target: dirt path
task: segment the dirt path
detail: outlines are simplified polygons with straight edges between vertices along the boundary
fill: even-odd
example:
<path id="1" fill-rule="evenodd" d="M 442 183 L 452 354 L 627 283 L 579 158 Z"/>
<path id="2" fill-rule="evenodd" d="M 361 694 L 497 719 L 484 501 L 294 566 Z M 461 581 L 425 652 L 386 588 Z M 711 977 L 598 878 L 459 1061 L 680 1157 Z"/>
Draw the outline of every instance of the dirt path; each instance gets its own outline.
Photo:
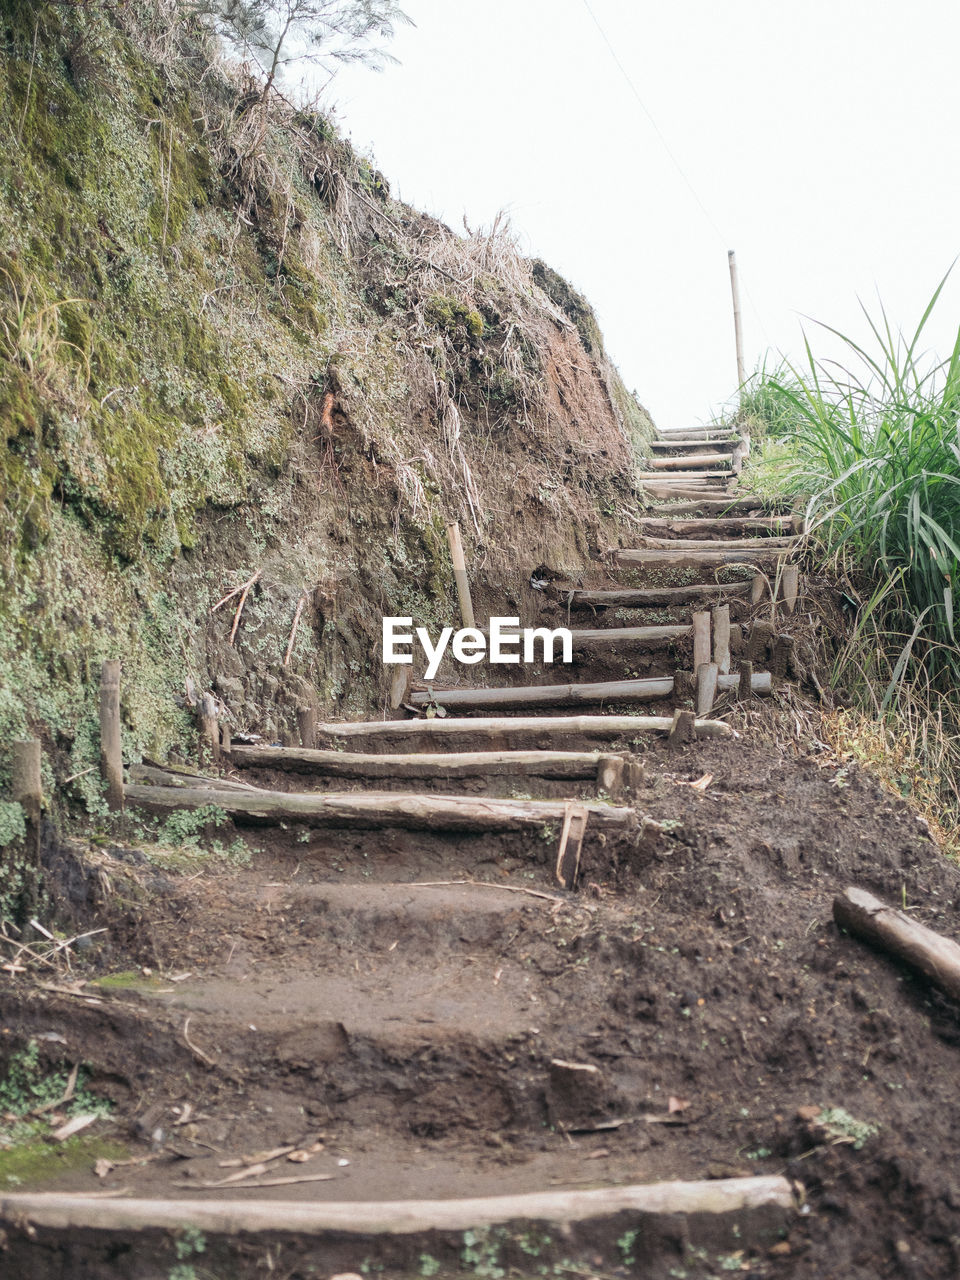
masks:
<path id="1" fill-rule="evenodd" d="M 113 969 L 141 966 L 128 980 L 78 986 L 72 995 L 21 982 L 1 993 L 5 1026 L 17 1037 L 62 1035 L 64 1058 L 91 1063 L 94 1083 L 118 1103 L 113 1126 L 138 1162 L 99 1170 L 84 1162 L 43 1184 L 62 1193 L 122 1189 L 127 1197 L 293 1204 L 455 1199 L 781 1173 L 803 1186 L 804 1208 L 775 1225 L 750 1218 L 707 1227 L 697 1216 L 640 1228 L 628 1217 L 562 1243 L 486 1235 L 349 1247 L 335 1234 L 211 1241 L 206 1262 L 252 1277 L 268 1256 L 279 1274 L 303 1276 L 370 1268 L 416 1274 L 717 1276 L 739 1270 L 760 1277 L 946 1277 L 960 1271 L 960 1216 L 950 1166 L 960 1138 L 957 1011 L 919 979 L 839 933 L 830 918 L 833 893 L 857 883 L 954 937 L 960 908 L 960 874 L 940 858 L 916 816 L 823 749 L 801 704 L 787 689 L 769 703 L 725 693 L 712 708 L 737 735 L 670 745 L 662 733 L 621 744 L 636 763 L 628 798 L 638 822 L 628 835 L 585 841 L 576 893 L 558 888 L 553 874 L 558 832 L 343 831 L 297 823 L 256 829 L 254 862 L 244 871 L 156 881 L 137 933 L 113 936 Z M 156 1232 L 135 1259 L 90 1238 L 70 1245 L 51 1227 L 32 1245 L 7 1213 L 19 1275 L 67 1275 L 82 1262 L 94 1275 L 169 1276 L 171 1236 Z M 754 648 L 757 671 L 776 653 L 778 629 L 751 639 L 749 622 L 771 616 L 738 596 L 732 667 Z M 590 591 L 687 585 L 613 568 Z M 595 625 L 622 625 L 618 607 L 577 606 L 576 584 L 555 587 L 558 608 L 595 613 Z M 312 787 L 303 774 L 243 772 L 244 780 L 291 790 Z M 673 673 L 691 669 L 691 636 L 655 659 Z M 637 654 L 604 652 L 602 662 L 621 675 Z M 722 477 L 702 481 L 713 494 L 729 485 Z M 244 1160 L 261 1170 L 236 1184 Z M 461 789 L 472 796 L 488 790 L 473 778 Z M 781 608 L 776 627 L 791 631 L 791 614 Z M 681 618 L 699 608 L 696 599 L 676 608 Z M 598 676 L 587 654 L 583 676 Z"/>

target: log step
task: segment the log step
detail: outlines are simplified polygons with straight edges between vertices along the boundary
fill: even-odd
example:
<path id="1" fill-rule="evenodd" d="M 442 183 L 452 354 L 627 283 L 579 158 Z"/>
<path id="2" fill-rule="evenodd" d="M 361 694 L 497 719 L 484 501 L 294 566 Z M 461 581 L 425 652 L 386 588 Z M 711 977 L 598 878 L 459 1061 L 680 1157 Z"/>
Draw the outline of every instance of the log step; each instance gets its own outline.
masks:
<path id="1" fill-rule="evenodd" d="M 574 647 L 622 643 L 652 643 L 680 639 L 692 634 L 692 625 L 661 625 L 594 629 L 577 629 L 571 630 Z"/>
<path id="2" fill-rule="evenodd" d="M 639 472 L 637 478 L 643 482 L 654 482 L 660 486 L 675 485 L 693 487 L 699 486 L 702 481 L 714 482 L 706 487 L 716 487 L 715 482 L 722 481 L 728 482 L 735 477 L 733 472 L 729 469 L 721 470 L 693 470 L 675 474 L 666 473 L 662 470 L 657 470 L 646 472 Z"/>
<path id="3" fill-rule="evenodd" d="M 640 519 L 640 528 L 644 535 L 683 538 L 729 533 L 751 533 L 790 534 L 797 531 L 798 521 L 792 516 L 731 517 L 672 520 L 666 518 L 644 517 Z"/>
<path id="4" fill-rule="evenodd" d="M 453 779 L 514 776 L 537 777 L 549 780 L 593 780 L 606 762 L 621 760 L 620 756 L 608 753 L 556 750 L 396 753 L 375 754 L 343 752 L 335 750 L 262 746 L 236 746 L 230 748 L 230 762 L 237 767 L 287 770 L 322 777 L 366 780 L 381 778 L 410 779 L 446 778 Z M 185 777 L 174 771 L 151 769 L 146 772 L 142 766 L 130 771 L 133 779 L 180 787 L 201 786 L 223 789 L 224 780 L 213 777 Z M 225 789 L 250 791 L 246 785 L 239 789 L 236 785 Z"/>
<path id="5" fill-rule="evenodd" d="M 674 677 L 662 677 L 588 683 L 505 687 L 467 688 L 418 690 L 410 693 L 409 702 L 416 707 L 438 706 L 463 711 L 485 707 L 584 705 L 606 702 L 647 701 L 670 698 L 674 691 Z M 752 687 L 757 694 L 771 692 L 771 678 L 768 671 L 754 674 Z M 738 676 L 721 677 L 720 689 L 736 687 Z"/>
<path id="6" fill-rule="evenodd" d="M 719 497 L 712 492 L 698 500 L 694 497 L 682 501 L 663 503 L 648 509 L 654 517 L 669 519 L 674 516 L 697 515 L 701 513 L 715 512 L 721 517 L 727 514 L 748 516 L 766 510 L 768 505 L 763 499 L 750 497 L 732 498 Z"/>
<path id="7" fill-rule="evenodd" d="M 662 550 L 677 550 L 684 549 L 692 551 L 727 550 L 744 551 L 782 549 L 794 547 L 797 543 L 797 538 L 774 536 L 751 538 L 750 537 L 726 539 L 664 538 L 644 536 L 645 547 Z"/>
<path id="8" fill-rule="evenodd" d="M 700 439 L 685 436 L 664 440 L 655 440 L 650 443 L 650 448 L 662 452 L 675 451 L 686 451 L 702 449 L 704 445 L 709 445 L 715 448 L 730 446 L 731 451 L 742 443 L 741 436 L 722 436 Z"/>
<path id="9" fill-rule="evenodd" d="M 214 788 L 171 788 L 129 783 L 125 788 L 126 804 L 156 811 L 195 809 L 213 805 L 223 809 L 232 820 L 266 823 L 298 823 L 313 827 L 360 829 L 399 828 L 413 830 L 479 832 L 484 831 L 513 831 L 542 827 L 543 822 L 564 822 L 566 801 L 515 800 L 412 793 L 368 792 L 314 793 L 218 790 Z M 630 831 L 638 822 L 634 809 L 584 801 L 591 829 Z"/>
<path id="10" fill-rule="evenodd" d="M 624 589 L 601 589 L 595 590 L 566 587 L 559 588 L 564 594 L 564 603 L 572 607 L 594 607 L 598 608 L 664 606 L 681 605 L 712 597 L 748 596 L 751 590 L 751 582 L 739 582 L 728 584 L 707 584 L 668 588 Z"/>
<path id="11" fill-rule="evenodd" d="M 648 466 L 656 471 L 694 470 L 715 467 L 720 468 L 731 461 L 730 455 L 725 453 L 708 452 L 684 456 L 680 455 L 648 459 Z"/>
<path id="12" fill-rule="evenodd" d="M 617 563 L 623 567 L 651 568 L 656 567 L 691 568 L 706 568 L 736 564 L 764 564 L 788 557 L 792 553 L 790 548 L 781 549 L 737 550 L 694 550 L 626 549 L 617 553 Z"/>

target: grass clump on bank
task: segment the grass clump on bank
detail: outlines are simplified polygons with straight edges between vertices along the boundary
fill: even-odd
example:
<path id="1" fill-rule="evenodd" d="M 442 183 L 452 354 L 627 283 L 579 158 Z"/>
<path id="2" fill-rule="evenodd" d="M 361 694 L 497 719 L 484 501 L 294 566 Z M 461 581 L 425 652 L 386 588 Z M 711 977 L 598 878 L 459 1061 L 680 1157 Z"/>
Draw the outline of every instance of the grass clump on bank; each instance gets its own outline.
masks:
<path id="1" fill-rule="evenodd" d="M 784 364 L 769 377 L 762 368 L 747 390 L 745 411 L 766 417 L 766 440 L 750 464 L 751 477 L 804 505 L 809 535 L 829 557 L 855 611 L 853 630 L 834 657 L 831 683 L 848 697 L 884 734 L 884 750 L 873 739 L 869 755 L 885 759 L 896 776 L 891 778 L 902 794 L 938 794 L 941 826 L 947 833 L 960 831 L 960 722 L 956 694 L 960 673 L 956 587 L 960 556 L 960 331 L 948 359 L 931 359 L 920 345 L 946 280 L 939 285 L 911 337 L 894 330 L 882 308 L 878 319 L 865 311 L 872 337 L 869 347 L 827 327 L 846 352 L 844 360 L 824 362 L 806 342 L 807 363 L 803 370 Z"/>

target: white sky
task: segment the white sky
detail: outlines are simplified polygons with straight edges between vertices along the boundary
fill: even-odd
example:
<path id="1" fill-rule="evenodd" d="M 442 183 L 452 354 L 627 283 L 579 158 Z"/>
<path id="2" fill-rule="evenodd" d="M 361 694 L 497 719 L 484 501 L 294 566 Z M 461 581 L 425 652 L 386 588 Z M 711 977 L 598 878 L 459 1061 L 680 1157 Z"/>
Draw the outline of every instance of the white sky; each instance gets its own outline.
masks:
<path id="1" fill-rule="evenodd" d="M 737 250 L 748 373 L 769 349 L 803 360 L 801 319 L 809 316 L 862 339 L 858 297 L 875 310 L 879 294 L 894 325 L 913 330 L 936 286 L 960 250 L 960 6 L 953 0 L 805 0 L 803 4 L 771 0 L 588 0 L 640 96 L 704 207 L 703 212 L 613 59 L 582 0 L 400 0 L 417 27 L 402 28 L 390 48 L 402 63 L 377 75 L 357 67 L 340 70 L 329 92 L 345 133 L 382 168 L 397 195 L 461 230 L 464 212 L 472 225 L 489 224 L 500 208 L 508 210 L 525 252 L 542 257 L 583 291 L 597 312 L 612 357 L 660 426 L 708 420 L 737 390 L 727 248 Z M 960 265 L 937 309 L 928 342 L 949 355 L 960 319 Z M 817 350 L 829 353 L 828 340 L 807 324 Z"/>

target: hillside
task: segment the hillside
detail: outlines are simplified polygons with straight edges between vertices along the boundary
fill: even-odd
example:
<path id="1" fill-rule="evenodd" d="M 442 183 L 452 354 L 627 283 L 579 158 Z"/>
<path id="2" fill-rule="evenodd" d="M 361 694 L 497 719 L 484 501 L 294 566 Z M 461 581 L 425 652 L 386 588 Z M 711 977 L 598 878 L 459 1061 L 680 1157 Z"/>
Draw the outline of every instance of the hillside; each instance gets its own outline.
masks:
<path id="1" fill-rule="evenodd" d="M 295 705 L 310 700 L 327 716 L 362 715 L 383 705 L 380 616 L 414 614 L 430 625 L 454 620 L 455 600 L 443 519 L 459 518 L 483 609 L 530 616 L 537 604 L 525 585 L 534 566 L 571 571 L 616 538 L 615 516 L 633 490 L 635 452 L 652 428 L 608 361 L 590 307 L 545 264 L 523 260 L 505 226 L 464 238 L 390 197 L 388 183 L 319 114 L 296 111 L 275 97 L 265 112 L 249 85 L 226 67 L 204 29 L 185 27 L 173 6 L 4 6 L 0 170 L 0 420 L 4 434 L 0 638 L 0 741 L 37 732 L 53 750 L 58 782 L 74 774 L 73 799 L 96 809 L 95 675 L 105 656 L 124 660 L 124 744 L 129 757 L 191 755 L 196 731 L 183 706 L 185 676 L 220 695 L 233 727 L 277 738 L 295 729 Z M 228 642 L 235 609 L 210 606 L 257 573 L 233 646 Z M 305 600 L 288 666 L 284 659 L 300 598 Z"/>

